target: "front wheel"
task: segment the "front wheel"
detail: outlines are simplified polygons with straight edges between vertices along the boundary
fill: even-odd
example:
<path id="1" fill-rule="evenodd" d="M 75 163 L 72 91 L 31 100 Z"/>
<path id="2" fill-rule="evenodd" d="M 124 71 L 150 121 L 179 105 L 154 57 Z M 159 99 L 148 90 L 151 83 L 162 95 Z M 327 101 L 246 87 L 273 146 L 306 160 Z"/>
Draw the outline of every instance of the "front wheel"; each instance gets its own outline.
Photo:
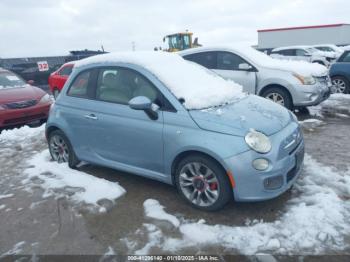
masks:
<path id="1" fill-rule="evenodd" d="M 78 159 L 74 152 L 70 142 L 63 132 L 59 130 L 55 130 L 49 134 L 48 143 L 49 141 L 49 149 L 51 156 L 53 160 L 59 162 L 57 163 L 68 162 L 69 167 L 74 168 L 78 165 L 80 161 Z"/>
<path id="2" fill-rule="evenodd" d="M 233 196 L 233 192 L 229 182 L 229 180 L 223 168 L 211 159 L 200 155 L 193 155 L 184 159 L 179 163 L 175 173 L 176 179 L 176 185 L 183 198 L 194 207 L 206 211 L 214 211 L 223 208 Z"/>
<path id="3" fill-rule="evenodd" d="M 263 97 L 272 101 L 280 105 L 285 107 L 290 110 L 294 109 L 293 108 L 293 105 L 292 100 L 288 92 L 281 88 L 275 87 L 271 88 L 270 88 L 263 92 L 262 97 Z"/>

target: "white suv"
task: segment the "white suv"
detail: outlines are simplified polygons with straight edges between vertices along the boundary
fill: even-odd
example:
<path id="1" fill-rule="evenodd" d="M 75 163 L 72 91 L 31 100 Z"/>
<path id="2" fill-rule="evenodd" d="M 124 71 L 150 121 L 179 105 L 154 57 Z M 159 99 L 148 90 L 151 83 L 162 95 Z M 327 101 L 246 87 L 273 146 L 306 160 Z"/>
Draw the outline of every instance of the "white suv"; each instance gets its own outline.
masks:
<path id="1" fill-rule="evenodd" d="M 194 48 L 177 53 L 185 59 L 195 62 L 213 71 L 224 78 L 236 82 L 243 86 L 243 90 L 248 93 L 259 95 L 282 105 L 289 109 L 296 107 L 302 107 L 316 105 L 320 103 L 329 97 L 331 84 L 328 76 L 328 72 L 327 68 L 321 65 L 297 61 L 286 61 L 272 58 L 250 47 L 236 46 L 238 47 L 214 47 L 210 48 L 206 47 Z"/>
<path id="2" fill-rule="evenodd" d="M 321 51 L 313 47 L 309 46 L 287 46 L 289 47 L 284 47 L 276 48 L 271 51 L 271 57 L 280 59 L 295 60 L 305 61 L 313 63 L 318 63 L 325 66 L 329 67 L 331 63 L 335 62 L 336 58 L 337 58 L 335 54 L 334 53 L 326 52 Z"/>

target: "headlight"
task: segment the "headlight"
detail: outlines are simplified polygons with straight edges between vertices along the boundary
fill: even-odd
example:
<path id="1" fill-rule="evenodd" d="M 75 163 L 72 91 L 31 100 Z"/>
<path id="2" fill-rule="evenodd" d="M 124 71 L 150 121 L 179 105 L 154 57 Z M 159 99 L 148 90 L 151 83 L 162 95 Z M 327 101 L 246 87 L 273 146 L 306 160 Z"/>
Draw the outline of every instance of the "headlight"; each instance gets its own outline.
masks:
<path id="1" fill-rule="evenodd" d="M 46 94 L 40 99 L 39 104 L 43 104 L 52 102 L 52 101 L 49 95 L 47 94 Z"/>
<path id="2" fill-rule="evenodd" d="M 262 133 L 254 130 L 250 130 L 245 137 L 245 140 L 248 146 L 255 151 L 259 153 L 268 153 L 271 149 L 271 143 L 268 137 Z"/>
<path id="3" fill-rule="evenodd" d="M 295 73 L 293 73 L 293 76 L 297 78 L 303 85 L 314 85 L 316 82 L 315 78 L 311 76 L 303 76 L 299 74 Z"/>

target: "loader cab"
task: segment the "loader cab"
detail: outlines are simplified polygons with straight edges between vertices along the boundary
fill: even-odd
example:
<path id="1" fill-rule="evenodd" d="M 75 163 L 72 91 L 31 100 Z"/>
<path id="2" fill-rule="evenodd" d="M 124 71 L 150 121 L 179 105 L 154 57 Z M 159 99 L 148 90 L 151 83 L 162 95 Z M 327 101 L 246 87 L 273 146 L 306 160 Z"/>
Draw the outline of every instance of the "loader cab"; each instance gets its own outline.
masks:
<path id="1" fill-rule="evenodd" d="M 178 33 L 176 34 L 168 35 L 163 38 L 164 43 L 166 40 L 168 43 L 168 47 L 169 47 L 167 51 L 172 52 L 180 51 L 183 50 L 187 49 L 192 48 L 192 33 Z"/>

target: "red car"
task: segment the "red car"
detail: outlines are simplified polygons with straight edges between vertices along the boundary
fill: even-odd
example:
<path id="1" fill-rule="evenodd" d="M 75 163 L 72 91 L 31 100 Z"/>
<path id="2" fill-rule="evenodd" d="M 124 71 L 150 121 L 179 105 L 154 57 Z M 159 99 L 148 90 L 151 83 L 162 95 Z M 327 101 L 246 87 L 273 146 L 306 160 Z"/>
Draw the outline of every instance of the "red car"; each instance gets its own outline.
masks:
<path id="1" fill-rule="evenodd" d="M 52 73 L 51 74 L 48 81 L 49 83 L 49 87 L 51 92 L 55 98 L 56 99 L 59 93 L 62 89 L 69 76 L 71 73 L 74 66 L 74 62 L 69 62 L 64 64 L 59 68 L 59 69 Z"/>
<path id="2" fill-rule="evenodd" d="M 26 124 L 30 126 L 35 126 L 39 125 L 47 120 L 52 101 L 49 95 L 41 89 L 28 84 L 20 77 L 10 71 L 6 70 L 0 68 L 0 130 L 16 126 L 20 126 Z"/>

